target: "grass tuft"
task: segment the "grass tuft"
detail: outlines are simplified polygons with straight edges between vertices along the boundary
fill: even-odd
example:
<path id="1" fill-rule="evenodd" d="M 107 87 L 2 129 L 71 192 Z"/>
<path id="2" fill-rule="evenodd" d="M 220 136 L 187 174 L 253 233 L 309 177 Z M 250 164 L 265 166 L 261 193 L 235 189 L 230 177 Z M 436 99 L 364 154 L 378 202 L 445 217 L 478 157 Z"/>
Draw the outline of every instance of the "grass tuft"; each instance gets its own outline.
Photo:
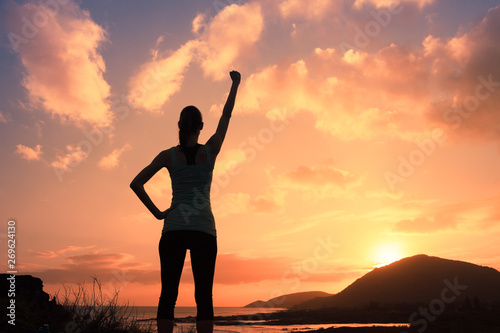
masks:
<path id="1" fill-rule="evenodd" d="M 75 286 L 64 286 L 64 293 L 61 297 L 58 292 L 54 297 L 58 303 L 62 305 L 70 314 L 72 322 L 73 331 L 83 333 L 156 333 L 156 326 L 151 322 L 140 321 L 137 317 L 137 311 L 135 307 L 128 304 L 128 302 L 124 305 L 119 305 L 118 300 L 119 291 L 115 290 L 109 295 L 103 292 L 101 283 L 96 277 L 92 277 L 93 280 L 90 288 L 84 284 L 80 283 Z"/>

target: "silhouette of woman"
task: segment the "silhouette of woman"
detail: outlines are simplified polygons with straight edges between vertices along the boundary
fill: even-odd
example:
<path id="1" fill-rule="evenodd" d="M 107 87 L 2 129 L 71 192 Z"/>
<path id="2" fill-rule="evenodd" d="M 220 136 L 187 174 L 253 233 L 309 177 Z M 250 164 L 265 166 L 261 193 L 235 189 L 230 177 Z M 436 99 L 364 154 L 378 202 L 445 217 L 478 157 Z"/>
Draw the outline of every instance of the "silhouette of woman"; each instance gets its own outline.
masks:
<path id="1" fill-rule="evenodd" d="M 195 284 L 195 297 L 197 308 L 196 326 L 199 333 L 213 332 L 213 307 L 212 290 L 217 248 L 215 223 L 210 204 L 210 190 L 215 159 L 219 153 L 226 134 L 240 81 L 240 73 L 231 70 L 232 85 L 215 133 L 204 145 L 198 143 L 199 134 L 203 127 L 202 116 L 199 110 L 193 106 L 187 106 L 182 110 L 178 124 L 179 130 L 179 145 L 160 152 L 149 165 L 142 170 L 129 185 L 143 203 L 158 220 L 165 219 L 159 246 L 162 285 L 157 314 L 158 333 L 173 333 L 174 319 L 174 309 L 177 298 L 180 279 L 187 249 L 190 250 L 191 263 Z M 144 189 L 144 184 L 164 166 L 168 169 L 172 182 L 172 205 L 164 211 L 160 211 L 150 198 Z"/>

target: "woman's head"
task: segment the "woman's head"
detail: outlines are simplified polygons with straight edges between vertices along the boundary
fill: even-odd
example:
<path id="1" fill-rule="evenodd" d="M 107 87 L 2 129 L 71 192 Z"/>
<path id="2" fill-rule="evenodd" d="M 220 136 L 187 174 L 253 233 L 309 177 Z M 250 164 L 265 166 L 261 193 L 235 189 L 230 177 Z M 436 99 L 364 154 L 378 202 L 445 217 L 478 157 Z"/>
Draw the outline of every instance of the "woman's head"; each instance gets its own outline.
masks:
<path id="1" fill-rule="evenodd" d="M 188 138 L 193 135 L 197 135 L 203 127 L 202 115 L 198 108 L 194 106 L 187 106 L 181 111 L 180 118 L 178 123 L 179 129 L 179 141 L 181 146 L 186 146 Z"/>

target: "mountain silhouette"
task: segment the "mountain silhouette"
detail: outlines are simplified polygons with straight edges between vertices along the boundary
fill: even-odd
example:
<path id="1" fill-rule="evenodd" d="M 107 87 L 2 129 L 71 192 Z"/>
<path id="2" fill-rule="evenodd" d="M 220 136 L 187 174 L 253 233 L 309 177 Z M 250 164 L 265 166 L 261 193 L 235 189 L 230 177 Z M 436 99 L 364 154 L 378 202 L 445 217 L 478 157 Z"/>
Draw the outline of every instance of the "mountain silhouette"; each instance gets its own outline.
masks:
<path id="1" fill-rule="evenodd" d="M 308 292 L 302 292 L 283 295 L 270 299 L 266 301 L 259 300 L 251 303 L 244 306 L 246 308 L 253 308 L 251 307 L 260 308 L 291 308 L 299 304 L 312 299 L 320 297 L 324 297 L 333 295 L 328 293 L 319 291 L 312 291 Z"/>
<path id="2" fill-rule="evenodd" d="M 452 303 L 459 305 L 465 302 L 480 304 L 487 304 L 500 303 L 500 272 L 492 268 L 465 262 L 445 259 L 423 255 L 410 256 L 383 267 L 377 268 L 366 274 L 337 294 L 330 296 L 317 298 L 300 303 L 293 309 L 310 309 L 356 307 L 372 304 L 384 305 L 395 304 L 429 303 L 434 300 L 440 300 L 447 304 Z"/>

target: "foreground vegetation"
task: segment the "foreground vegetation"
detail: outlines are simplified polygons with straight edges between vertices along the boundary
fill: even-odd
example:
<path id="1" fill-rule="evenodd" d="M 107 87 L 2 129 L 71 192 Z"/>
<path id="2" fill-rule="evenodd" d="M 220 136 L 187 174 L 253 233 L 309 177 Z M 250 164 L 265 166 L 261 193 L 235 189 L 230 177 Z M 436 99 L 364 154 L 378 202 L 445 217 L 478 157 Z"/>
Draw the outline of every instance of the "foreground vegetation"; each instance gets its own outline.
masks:
<path id="1" fill-rule="evenodd" d="M 152 322 L 147 323 L 138 319 L 136 308 L 127 304 L 123 305 L 119 305 L 119 291 L 116 290 L 110 295 L 103 293 L 101 282 L 95 276 L 90 287 L 83 284 L 79 284 L 75 287 L 69 287 L 65 286 L 63 295 L 56 294 L 55 298 L 57 303 L 61 305 L 68 312 L 68 316 L 70 320 L 66 325 L 74 328 L 71 332 L 88 333 L 92 333 L 96 332 L 103 333 L 152 333 L 156 331 L 156 326 Z"/>

